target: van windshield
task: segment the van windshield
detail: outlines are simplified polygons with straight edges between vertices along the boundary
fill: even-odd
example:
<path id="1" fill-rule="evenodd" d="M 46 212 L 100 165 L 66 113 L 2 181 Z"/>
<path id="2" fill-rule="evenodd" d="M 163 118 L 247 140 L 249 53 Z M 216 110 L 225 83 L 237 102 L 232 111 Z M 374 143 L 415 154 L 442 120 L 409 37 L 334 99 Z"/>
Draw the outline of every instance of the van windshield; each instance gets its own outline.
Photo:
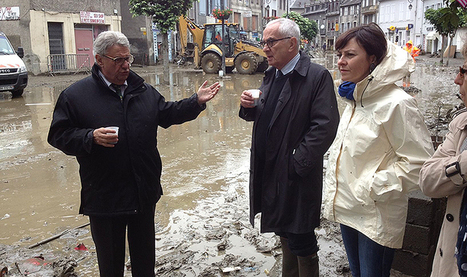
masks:
<path id="1" fill-rule="evenodd" d="M 16 53 L 5 36 L 0 35 L 0 55 L 11 55 Z"/>

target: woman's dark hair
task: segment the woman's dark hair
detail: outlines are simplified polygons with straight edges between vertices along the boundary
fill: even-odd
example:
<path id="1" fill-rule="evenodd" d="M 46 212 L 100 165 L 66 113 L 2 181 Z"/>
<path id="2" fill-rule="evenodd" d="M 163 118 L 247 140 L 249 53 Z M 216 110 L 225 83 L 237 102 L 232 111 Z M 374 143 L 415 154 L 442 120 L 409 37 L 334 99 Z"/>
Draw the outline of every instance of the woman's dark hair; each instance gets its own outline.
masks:
<path id="1" fill-rule="evenodd" d="M 335 47 L 336 50 L 339 50 L 345 47 L 349 41 L 353 38 L 355 38 L 358 45 L 364 49 L 368 55 L 375 55 L 376 59 L 376 66 L 382 61 L 386 54 L 387 50 L 387 41 L 385 36 L 383 32 L 379 26 L 375 23 L 368 23 L 370 24 L 363 25 L 350 29 L 339 36 L 336 42 Z"/>

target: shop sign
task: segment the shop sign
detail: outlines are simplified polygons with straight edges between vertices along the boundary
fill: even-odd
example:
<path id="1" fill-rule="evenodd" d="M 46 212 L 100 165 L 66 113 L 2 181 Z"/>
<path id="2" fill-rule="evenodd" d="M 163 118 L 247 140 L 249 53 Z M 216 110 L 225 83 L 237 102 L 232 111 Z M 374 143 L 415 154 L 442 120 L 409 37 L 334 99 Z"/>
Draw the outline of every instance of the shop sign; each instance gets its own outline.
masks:
<path id="1" fill-rule="evenodd" d="M 0 7 L 0 21 L 15 20 L 19 20 L 20 18 L 20 12 L 19 7 Z"/>
<path id="2" fill-rule="evenodd" d="M 94 24 L 105 24 L 105 17 L 104 13 L 90 12 L 80 11 L 80 21 L 81 23 Z"/>

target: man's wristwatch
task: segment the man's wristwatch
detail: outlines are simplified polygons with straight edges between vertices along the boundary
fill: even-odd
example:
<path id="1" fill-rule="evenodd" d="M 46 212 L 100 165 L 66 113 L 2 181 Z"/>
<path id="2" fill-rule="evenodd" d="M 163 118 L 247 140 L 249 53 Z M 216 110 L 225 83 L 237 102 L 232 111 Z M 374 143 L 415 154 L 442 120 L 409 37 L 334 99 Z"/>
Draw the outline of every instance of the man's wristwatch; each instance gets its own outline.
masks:
<path id="1" fill-rule="evenodd" d="M 445 171 L 446 177 L 450 178 L 453 183 L 459 186 L 465 183 L 464 175 L 461 174 L 461 172 L 459 162 L 455 162 L 446 166 Z"/>

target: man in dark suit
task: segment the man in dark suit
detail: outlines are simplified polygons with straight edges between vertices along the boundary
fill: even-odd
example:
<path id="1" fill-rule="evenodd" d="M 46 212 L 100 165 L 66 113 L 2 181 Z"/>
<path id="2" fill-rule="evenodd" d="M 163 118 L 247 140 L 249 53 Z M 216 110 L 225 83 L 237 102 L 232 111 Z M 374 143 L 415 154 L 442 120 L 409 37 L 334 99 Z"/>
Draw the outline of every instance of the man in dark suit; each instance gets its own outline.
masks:
<path id="1" fill-rule="evenodd" d="M 322 66 L 312 63 L 307 55 L 299 51 L 300 33 L 298 25 L 290 19 L 282 18 L 269 22 L 263 33 L 263 49 L 267 56 L 270 67 L 266 72 L 260 88 L 261 93 L 257 106 L 250 92 L 244 91 L 241 96 L 240 117 L 248 121 L 254 121 L 252 138 L 250 186 L 250 222 L 254 224 L 255 215 L 261 212 L 261 232 L 275 232 L 281 239 L 283 255 L 283 265 L 282 276 L 292 277 L 297 276 L 319 276 L 318 247 L 314 230 L 320 222 L 323 174 L 323 156 L 331 144 L 336 134 L 339 117 L 332 78 L 327 70 Z"/>

